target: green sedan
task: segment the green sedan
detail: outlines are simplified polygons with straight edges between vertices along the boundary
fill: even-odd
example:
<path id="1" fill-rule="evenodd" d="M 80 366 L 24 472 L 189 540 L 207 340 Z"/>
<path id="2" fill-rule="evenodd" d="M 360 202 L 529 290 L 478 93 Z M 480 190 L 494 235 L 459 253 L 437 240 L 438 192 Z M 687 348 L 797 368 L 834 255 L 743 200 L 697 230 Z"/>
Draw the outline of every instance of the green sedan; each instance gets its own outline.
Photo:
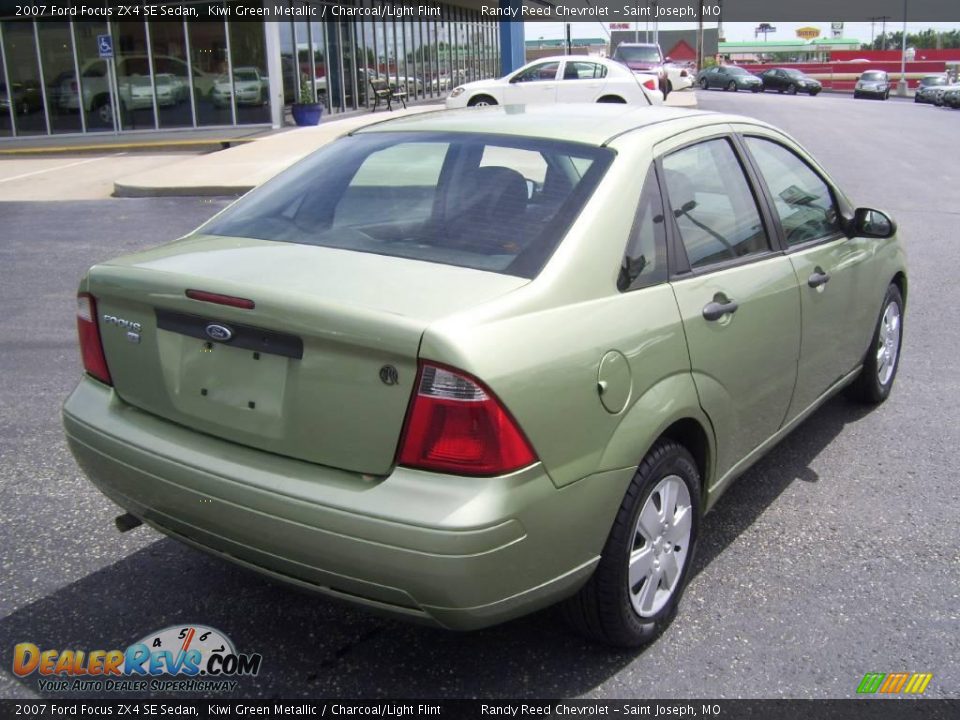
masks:
<path id="1" fill-rule="evenodd" d="M 842 388 L 870 404 L 884 401 L 895 382 L 908 280 L 894 222 L 881 211 L 853 206 L 814 159 L 782 131 L 748 118 L 659 107 L 507 107 L 422 114 L 373 125 L 337 140 L 252 192 L 177 242 L 93 266 L 79 285 L 78 325 L 85 375 L 64 405 L 63 420 L 71 451 L 90 479 L 123 510 L 121 530 L 143 522 L 196 548 L 322 594 L 454 630 L 485 627 L 563 601 L 564 614 L 581 631 L 609 645 L 636 646 L 656 637 L 674 615 L 690 571 L 702 518 L 736 477 Z"/>

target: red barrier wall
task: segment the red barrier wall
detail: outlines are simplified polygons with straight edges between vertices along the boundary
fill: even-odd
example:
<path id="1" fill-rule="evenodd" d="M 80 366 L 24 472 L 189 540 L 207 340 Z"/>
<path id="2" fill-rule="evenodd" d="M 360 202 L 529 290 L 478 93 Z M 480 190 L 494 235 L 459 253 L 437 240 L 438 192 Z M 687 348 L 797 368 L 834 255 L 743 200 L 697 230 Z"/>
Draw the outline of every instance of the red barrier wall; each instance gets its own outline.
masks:
<path id="1" fill-rule="evenodd" d="M 830 51 L 831 62 L 846 61 L 863 58 L 872 61 L 880 61 L 895 62 L 899 65 L 901 53 L 900 49 L 882 51 L 872 50 L 856 50 Z M 930 49 L 915 49 L 914 61 L 960 61 L 960 49 L 944 49 L 940 50 Z"/>

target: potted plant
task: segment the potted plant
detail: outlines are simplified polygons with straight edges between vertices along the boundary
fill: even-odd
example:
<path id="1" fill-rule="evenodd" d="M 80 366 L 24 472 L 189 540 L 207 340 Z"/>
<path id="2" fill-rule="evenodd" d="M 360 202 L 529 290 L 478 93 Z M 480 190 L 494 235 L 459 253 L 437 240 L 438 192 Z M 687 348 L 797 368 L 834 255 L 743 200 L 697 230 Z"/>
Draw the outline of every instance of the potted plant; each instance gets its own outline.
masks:
<path id="1" fill-rule="evenodd" d="M 299 98 L 299 102 L 292 104 L 292 115 L 297 126 L 316 126 L 320 121 L 323 109 L 322 104 L 316 102 L 311 85 L 308 78 L 304 76 L 301 81 Z"/>

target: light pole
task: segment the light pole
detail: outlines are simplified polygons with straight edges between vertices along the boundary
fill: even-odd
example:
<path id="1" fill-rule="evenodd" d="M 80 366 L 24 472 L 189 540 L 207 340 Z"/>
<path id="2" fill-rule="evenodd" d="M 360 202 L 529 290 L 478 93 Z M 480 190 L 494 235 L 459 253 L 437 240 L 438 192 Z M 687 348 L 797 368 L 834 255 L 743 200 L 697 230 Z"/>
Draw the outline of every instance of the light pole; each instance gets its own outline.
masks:
<path id="1" fill-rule="evenodd" d="M 907 6 L 908 0 L 904 0 L 904 11 L 901 50 L 901 72 L 897 90 L 897 95 L 903 97 L 907 97 L 906 61 L 907 35 Z"/>

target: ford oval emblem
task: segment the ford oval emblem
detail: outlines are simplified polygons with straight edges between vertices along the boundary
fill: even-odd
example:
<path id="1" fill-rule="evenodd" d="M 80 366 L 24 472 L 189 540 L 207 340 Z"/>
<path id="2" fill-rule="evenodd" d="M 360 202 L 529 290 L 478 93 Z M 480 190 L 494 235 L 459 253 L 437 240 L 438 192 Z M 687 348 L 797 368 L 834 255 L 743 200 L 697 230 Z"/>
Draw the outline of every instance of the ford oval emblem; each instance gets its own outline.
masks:
<path id="1" fill-rule="evenodd" d="M 205 331 L 206 335 L 212 339 L 219 342 L 227 342 L 233 337 L 234 333 L 230 328 L 219 324 L 211 323 L 206 326 Z"/>

